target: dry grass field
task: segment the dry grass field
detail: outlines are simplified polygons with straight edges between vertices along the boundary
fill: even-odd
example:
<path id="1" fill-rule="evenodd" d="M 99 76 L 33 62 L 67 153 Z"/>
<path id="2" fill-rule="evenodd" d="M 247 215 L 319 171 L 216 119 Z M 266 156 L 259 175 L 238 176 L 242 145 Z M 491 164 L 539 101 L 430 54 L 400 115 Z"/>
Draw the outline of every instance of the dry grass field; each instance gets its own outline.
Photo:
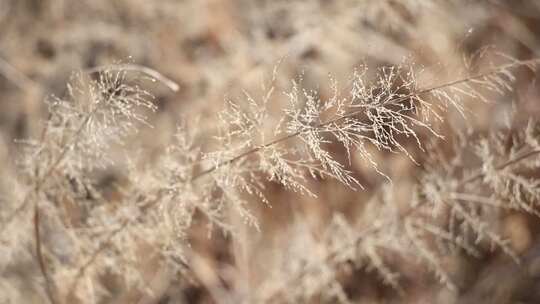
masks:
<path id="1" fill-rule="evenodd" d="M 540 2 L 533 0 L 339 0 L 154 0 L 0 0 L 0 303 L 100 303 L 540 303 L 540 49 Z"/>

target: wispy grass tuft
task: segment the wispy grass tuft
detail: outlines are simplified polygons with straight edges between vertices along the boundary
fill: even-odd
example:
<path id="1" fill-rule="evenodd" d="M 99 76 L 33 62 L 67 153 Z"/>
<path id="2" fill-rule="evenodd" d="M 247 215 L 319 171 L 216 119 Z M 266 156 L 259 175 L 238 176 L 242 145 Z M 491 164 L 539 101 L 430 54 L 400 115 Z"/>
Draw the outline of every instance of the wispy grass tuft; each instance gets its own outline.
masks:
<path id="1" fill-rule="evenodd" d="M 220 148 L 208 152 L 197 146 L 197 135 L 188 121 L 180 125 L 167 148 L 150 161 L 144 150 L 137 154 L 129 150 L 128 142 L 142 128 L 152 127 L 150 115 L 157 110 L 153 97 L 131 74 L 138 71 L 175 91 L 179 87 L 155 71 L 134 65 L 124 65 L 95 69 L 73 75 L 65 98 L 54 97 L 47 100 L 49 115 L 39 139 L 21 139 L 16 188 L 26 193 L 13 202 L 2 206 L 1 238 L 3 246 L 1 255 L 12 257 L 2 261 L 2 269 L 10 266 L 14 256 L 31 248 L 41 272 L 43 289 L 50 302 L 56 303 L 103 296 L 98 281 L 105 274 L 112 274 L 125 285 L 144 289 L 145 281 L 138 267 L 142 259 L 149 259 L 175 273 L 194 275 L 184 251 L 189 247 L 188 232 L 196 223 L 205 222 L 212 229 L 236 237 L 238 228 L 230 222 L 231 212 L 239 216 L 247 226 L 262 229 L 249 204 L 254 196 L 270 206 L 274 203 L 266 196 L 268 182 L 276 183 L 301 195 L 316 196 L 313 182 L 331 177 L 353 191 L 363 188 L 352 162 L 357 159 L 390 181 L 374 155 L 375 151 L 401 155 L 416 164 L 415 154 L 432 151 L 426 142 L 444 138 L 440 129 L 445 111 L 454 110 L 466 117 L 465 97 L 489 101 L 487 90 L 500 94 L 512 89 L 513 69 L 525 66 L 535 69 L 540 60 L 512 62 L 442 84 L 420 88 L 416 71 L 406 66 L 384 67 L 373 81 L 366 80 L 367 67 L 357 69 L 344 89 L 331 79 L 331 96 L 323 98 L 319 92 L 304 88 L 301 78 L 292 82 L 289 89 L 278 96 L 272 82 L 260 100 L 246 93 L 243 101 L 229 100 L 226 109 L 220 113 L 215 143 Z M 474 256 L 482 256 L 486 246 L 499 249 L 519 263 L 519 256 L 491 224 L 490 217 L 499 210 L 510 209 L 537 215 L 538 179 L 526 177 L 517 170 L 537 167 L 536 155 L 540 154 L 537 124 L 532 121 L 524 134 L 513 135 L 510 148 L 506 133 L 473 142 L 466 138 L 455 151 L 455 160 L 435 159 L 434 166 L 424 165 L 425 173 L 419 179 L 416 196 L 408 210 L 400 211 L 388 194 L 380 206 L 368 207 L 378 211 L 366 212 L 368 225 L 361 230 L 355 229 L 343 217 L 335 216 L 322 240 L 307 240 L 320 249 L 312 258 L 292 252 L 289 270 L 279 274 L 284 284 L 268 286 L 253 296 L 262 302 L 283 301 L 289 302 L 308 301 L 315 296 L 347 302 L 347 296 L 337 278 L 339 269 L 347 263 L 376 272 L 382 282 L 405 294 L 399 273 L 384 258 L 390 254 L 420 261 L 450 290 L 457 290 L 457 286 L 441 261 L 446 251 L 462 251 Z M 114 167 L 118 161 L 125 166 L 124 181 L 111 185 L 117 194 L 113 200 L 98 185 L 98 175 Z M 288 104 L 277 116 L 276 125 L 268 126 L 271 114 L 267 107 L 274 98 L 284 98 Z M 480 164 L 477 168 L 463 168 L 460 155 L 471 147 Z M 339 144 L 345 152 L 345 159 L 338 158 L 331 147 Z M 119 148 L 125 156 L 119 161 L 112 151 Z"/>

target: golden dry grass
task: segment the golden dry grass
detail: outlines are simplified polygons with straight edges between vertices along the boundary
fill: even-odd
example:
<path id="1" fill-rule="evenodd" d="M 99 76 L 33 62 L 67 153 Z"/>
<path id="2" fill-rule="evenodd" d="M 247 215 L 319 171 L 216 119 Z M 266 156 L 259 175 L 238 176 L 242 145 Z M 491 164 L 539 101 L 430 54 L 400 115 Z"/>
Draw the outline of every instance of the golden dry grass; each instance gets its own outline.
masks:
<path id="1" fill-rule="evenodd" d="M 178 160 L 195 162 L 182 144 L 164 160 L 180 124 L 184 122 L 182 134 L 194 133 L 193 145 L 205 152 L 222 151 L 210 160 L 226 160 L 270 141 L 290 99 L 292 80 L 299 81 L 300 104 L 310 96 L 330 101 L 334 95 L 332 84 L 335 80 L 341 98 L 351 91 L 351 77 L 356 70 L 366 82 L 377 80 L 381 68 L 401 66 L 423 72 L 399 93 L 406 94 L 482 73 L 515 60 L 526 61 L 540 56 L 540 6 L 534 1 L 324 1 L 168 0 L 70 1 L 0 0 L 0 220 L 9 223 L 0 236 L 0 303 L 83 303 L 335 303 L 507 303 L 539 301 L 538 264 L 538 157 L 534 154 L 517 167 L 511 162 L 537 149 L 538 125 L 528 122 L 538 120 L 540 91 L 535 70 L 519 64 L 510 70 L 515 80 L 502 76 L 512 87 L 501 93 L 487 91 L 484 83 L 461 87 L 465 118 L 451 105 L 448 110 L 434 109 L 445 119 L 426 128 L 414 126 L 423 151 L 410 134 L 399 134 L 385 151 L 368 144 L 364 153 L 356 145 L 349 162 L 346 149 L 335 141 L 321 146 L 344 165 L 364 188 L 355 191 L 333 178 L 307 178 L 303 183 L 315 196 L 293 191 L 281 181 L 255 177 L 264 187 L 259 192 L 269 203 L 246 193 L 231 193 L 233 203 L 223 200 L 225 185 L 246 186 L 225 177 L 248 171 L 252 157 L 216 171 L 217 191 L 200 186 L 185 186 Z M 27 163 L 16 163 L 24 153 L 20 139 L 40 139 L 50 118 L 46 98 L 52 94 L 68 100 L 67 85 L 73 72 L 119 63 L 151 68 L 180 85 L 178 92 L 133 72 L 125 75 L 155 96 L 155 113 L 150 105 L 128 114 L 145 115 L 152 128 L 139 124 L 139 132 L 122 135 L 123 145 L 104 143 L 110 134 L 82 130 L 96 136 L 80 142 L 70 170 L 42 175 L 52 180 L 27 200 L 47 206 L 39 219 L 41 230 L 35 233 L 36 221 L 32 208 L 13 216 L 13 211 L 34 190 L 31 169 L 49 169 L 60 151 L 52 149 L 48 158 L 24 158 Z M 249 96 L 258 103 L 274 88 L 267 101 L 267 116 L 252 119 L 257 131 L 232 140 L 242 143 L 251 138 L 251 146 L 226 146 L 214 136 L 229 135 L 245 126 L 233 125 L 228 134 L 218 133 L 226 124 L 217 120 L 232 99 L 239 109 L 249 109 Z M 153 209 L 153 189 L 168 186 L 169 181 L 181 193 Z M 73 117 L 57 137 L 47 137 L 62 151 L 64 136 L 76 138 L 78 117 Z M 489 230 L 474 231 L 481 223 L 460 226 L 454 223 L 478 214 Z M 465 206 L 438 204 L 437 195 L 445 190 Z M 465 205 L 465 201 L 484 202 L 506 204 L 495 211 Z M 87 227 L 103 227 L 103 231 L 128 230 L 109 242 L 102 231 L 86 232 Z M 79 169 L 75 163 L 94 159 L 101 167 Z M 212 163 L 202 161 L 190 175 L 213 169 Z M 83 154 L 100 143 L 107 147 L 105 154 Z M 453 245 L 445 242 L 442 228 L 451 227 Z M 300 119 L 293 132 L 317 124 Z M 35 235 L 41 236 L 42 253 L 36 256 Z M 414 212 L 410 203 L 417 200 L 427 208 Z M 375 95 L 384 93 L 384 86 L 373 85 Z M 473 99 L 477 88 L 487 103 Z M 317 113 L 324 122 L 335 113 Z M 71 191 L 88 183 L 93 189 Z M 84 76 L 83 87 L 96 78 Z M 400 143 L 411 154 L 398 153 Z M 481 77 L 488 85 L 499 80 Z M 396 223 L 409 216 L 416 221 Z M 131 168 L 126 156 L 137 160 Z M 76 110 L 83 117 L 89 108 Z M 377 168 L 365 160 L 369 154 Z M 139 212 L 150 216 L 139 220 Z M 476 235 L 488 235 L 476 242 Z M 424 234 L 413 237 L 423 227 Z M 223 201 L 222 210 L 214 207 Z"/>

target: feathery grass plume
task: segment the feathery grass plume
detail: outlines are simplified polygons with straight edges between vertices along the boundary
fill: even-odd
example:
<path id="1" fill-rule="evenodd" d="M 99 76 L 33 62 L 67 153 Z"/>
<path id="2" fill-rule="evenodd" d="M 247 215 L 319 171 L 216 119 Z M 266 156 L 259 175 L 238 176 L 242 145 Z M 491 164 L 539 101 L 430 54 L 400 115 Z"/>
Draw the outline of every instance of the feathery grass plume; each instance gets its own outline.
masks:
<path id="1" fill-rule="evenodd" d="M 25 255 L 28 247 L 36 249 L 36 259 L 43 277 L 46 295 L 52 303 L 57 303 L 59 294 L 55 287 L 55 279 L 64 280 L 69 274 L 69 270 L 85 252 L 85 246 L 91 246 L 100 236 L 84 230 L 102 223 L 104 227 L 114 225 L 114 216 L 108 212 L 103 212 L 106 202 L 98 190 L 92 177 L 98 172 L 110 166 L 115 160 L 110 157 L 112 147 L 123 144 L 125 139 L 136 131 L 141 124 L 148 124 L 143 111 L 155 111 L 156 107 L 153 103 L 153 96 L 130 78 L 127 70 L 112 66 L 100 70 L 75 73 L 72 77 L 65 98 L 52 97 L 46 101 L 50 116 L 44 124 L 40 138 L 20 140 L 21 152 L 18 158 L 18 182 L 25 196 L 2 209 L 1 238 L 8 246 L 2 246 L 2 256 Z M 9 267 L 11 260 L 7 259 L 2 261 L 2 268 Z M 15 239 L 14 232 L 25 231 L 25 235 Z M 33 230 L 21 229 L 21 225 L 30 225 Z M 33 206 L 33 221 L 30 216 L 30 206 Z"/>
<path id="2" fill-rule="evenodd" d="M 56 191 L 64 189 L 72 192 L 84 191 L 78 183 L 83 183 L 89 172 L 109 165 L 113 160 L 108 157 L 108 150 L 112 144 L 120 144 L 129 133 L 136 131 L 137 123 L 146 123 L 146 119 L 137 108 L 145 108 L 154 112 L 156 108 L 152 101 L 152 97 L 150 93 L 136 86 L 125 83 L 127 75 L 126 71 L 114 69 L 100 72 L 97 79 L 90 79 L 86 73 L 79 73 L 74 75 L 68 87 L 68 95 L 66 99 L 55 97 L 46 100 L 49 110 L 49 117 L 44 126 L 41 138 L 34 140 L 20 140 L 24 147 L 18 162 L 18 166 L 25 176 L 29 185 L 35 184 L 33 192 L 39 192 L 49 187 Z M 26 208 L 31 194 L 26 201 L 14 210 L 12 216 L 8 216 L 5 225 Z M 63 183 L 69 182 L 75 185 L 68 187 L 62 187 L 54 182 Z"/>
<path id="3" fill-rule="evenodd" d="M 423 201 L 415 214 L 405 220 L 415 247 L 422 251 L 422 257 L 430 262 L 443 283 L 455 288 L 454 284 L 445 273 L 444 267 L 438 261 L 437 257 L 451 252 L 455 254 L 461 251 L 474 256 L 479 257 L 498 248 L 513 259 L 517 264 L 520 260 L 518 254 L 498 229 L 497 220 L 503 210 L 513 210 L 532 214 L 538 216 L 538 203 L 539 193 L 538 178 L 529 174 L 538 170 L 538 157 L 540 150 L 534 144 L 538 136 L 530 131 L 537 128 L 537 123 L 531 121 L 526 129 L 516 133 L 509 131 L 494 132 L 491 136 L 475 140 L 464 136 L 455 150 L 456 155 L 449 162 L 437 158 L 427 169 L 426 173 L 419 181 L 420 197 Z M 437 249 L 415 240 L 413 236 L 419 233 L 430 236 L 443 245 Z M 471 171 L 464 165 L 465 153 L 476 153 L 477 168 Z"/>
<path id="4" fill-rule="evenodd" d="M 284 93 L 290 104 L 284 111 L 273 139 L 265 142 L 266 134 L 263 126 L 265 115 L 265 105 L 273 91 L 272 87 L 260 104 L 248 95 L 248 106 L 243 107 L 237 102 L 229 101 L 229 109 L 224 112 L 222 121 L 225 127 L 218 139 L 223 149 L 210 153 L 205 157 L 213 164 L 196 177 L 225 171 L 219 169 L 226 166 L 228 170 L 236 170 L 241 167 L 250 172 L 250 178 L 254 178 L 256 171 L 265 174 L 272 180 L 281 182 L 285 187 L 304 192 L 308 191 L 304 183 L 307 176 L 334 178 L 352 189 L 361 186 L 346 164 L 340 163 L 324 146 L 329 143 L 338 141 L 345 149 L 350 160 L 352 150 L 355 155 L 368 163 L 382 175 L 368 147 L 373 145 L 378 151 L 399 152 L 413 159 L 402 142 L 412 138 L 420 150 L 424 149 L 417 133 L 422 128 L 435 137 L 442 137 L 436 130 L 435 122 L 442 120 L 440 112 L 452 107 L 463 113 L 462 99 L 466 97 L 483 98 L 484 94 L 474 85 L 498 92 L 508 88 L 513 78 L 510 69 L 524 65 L 535 65 L 537 61 L 515 62 L 444 84 L 419 89 L 417 79 L 413 70 L 402 67 L 388 67 L 380 70 L 375 81 L 369 82 L 364 79 L 366 68 L 354 73 L 349 90 L 341 93 L 335 82 L 331 83 L 333 95 L 329 98 L 322 100 L 316 91 L 301 88 L 301 82 L 293 81 L 290 91 Z M 257 192 L 248 185 L 257 185 L 253 181 L 241 180 L 231 174 L 221 174 L 222 179 L 228 177 L 236 180 L 228 180 L 229 184 L 243 187 L 250 193 Z M 293 146 L 280 147 L 287 141 L 296 141 Z M 255 158 L 254 162 L 246 164 L 248 158 Z"/>
<path id="5" fill-rule="evenodd" d="M 226 216 L 228 209 L 234 210 L 250 225 L 257 227 L 257 221 L 248 208 L 246 194 L 266 200 L 263 194 L 265 181 L 277 181 L 287 188 L 306 194 L 314 194 L 306 184 L 309 177 L 321 178 L 330 177 L 353 189 L 361 187 L 353 171 L 330 152 L 328 143 L 340 143 L 347 152 L 348 158 L 359 157 L 382 175 L 370 151 L 369 145 L 381 151 L 401 153 L 414 160 L 404 141 L 410 139 L 421 151 L 423 147 L 419 129 L 440 138 L 436 124 L 443 118 L 439 113 L 453 107 L 462 112 L 460 96 L 483 97 L 471 82 L 498 91 L 511 87 L 506 83 L 512 80 L 510 69 L 518 66 L 535 64 L 537 61 L 518 61 L 448 83 L 421 89 L 412 69 L 401 67 L 384 67 L 373 82 L 364 80 L 366 69 L 360 69 L 353 75 L 349 89 L 343 91 L 331 80 L 332 96 L 323 99 L 318 92 L 303 88 L 301 80 L 293 82 L 290 90 L 284 93 L 290 105 L 283 112 L 273 134 L 269 134 L 265 125 L 269 114 L 266 107 L 275 92 L 272 85 L 260 101 L 246 94 L 248 103 L 229 101 L 227 110 L 220 113 L 222 130 L 216 140 L 222 149 L 211 152 L 200 151 L 195 145 L 191 132 L 182 126 L 165 154 L 144 166 L 128 165 L 126 185 L 117 187 L 122 197 L 113 207 L 96 186 L 94 176 L 112 164 L 111 147 L 122 144 L 139 126 L 148 123 L 141 110 L 154 111 L 151 95 L 127 79 L 127 70 L 101 70 L 96 80 L 80 74 L 68 88 L 70 98 L 50 100 L 50 116 L 39 141 L 27 141 L 19 165 L 29 189 L 19 205 L 14 206 L 2 223 L 4 233 L 12 228 L 11 218 L 27 216 L 30 203 L 34 206 L 34 219 L 25 238 L 10 240 L 12 253 L 33 241 L 37 251 L 37 259 L 45 284 L 47 297 L 54 303 L 59 298 L 101 297 L 107 293 L 105 287 L 97 283 L 106 273 L 127 286 L 145 286 L 137 269 L 141 251 L 151 249 L 149 254 L 156 264 L 178 270 L 186 266 L 182 248 L 185 244 L 185 233 L 199 213 L 220 230 L 235 233 Z M 347 297 L 335 279 L 334 267 L 341 264 L 342 248 L 351 254 L 348 259 L 362 258 L 361 266 L 376 270 L 388 285 L 399 287 L 398 278 L 378 254 L 394 236 L 382 230 L 370 236 L 350 237 L 348 241 L 332 245 L 332 250 L 323 254 L 316 272 L 325 275 L 324 284 L 329 292 L 320 295 L 346 302 Z M 439 277 L 451 287 L 450 280 L 438 265 L 436 256 L 418 233 L 420 226 L 435 234 L 444 235 L 436 226 L 404 220 L 407 239 L 398 241 L 400 248 L 415 248 L 436 270 Z M 479 234 L 488 231 L 480 220 L 463 208 L 455 211 Z M 71 283 L 67 290 L 56 288 L 54 283 L 67 278 Z M 312 276 L 291 274 L 292 280 L 298 283 Z M 496 234 L 487 234 L 499 247 L 506 248 Z M 45 236 L 40 230 L 42 226 L 50 232 Z M 338 220 L 336 227 L 345 227 L 344 222 Z M 301 299 L 307 299 L 319 292 L 315 291 Z M 80 217 L 73 219 L 73 209 Z"/>
<path id="6" fill-rule="evenodd" d="M 462 136 L 457 141 L 452 159 L 441 158 L 441 154 L 430 148 L 432 159 L 426 166 L 418 182 L 418 192 L 412 198 L 410 208 L 401 212 L 394 202 L 391 189 L 383 186 L 381 200 L 374 199 L 363 213 L 367 219 L 357 221 L 359 224 L 368 222 L 367 227 L 358 228 L 340 218 L 335 218 L 341 225 L 330 225 L 327 232 L 333 245 L 320 241 L 308 246 L 305 241 L 292 242 L 319 249 L 324 252 L 306 257 L 305 252 L 296 253 L 287 247 L 283 254 L 288 265 L 302 265 L 285 267 L 278 275 L 280 284 L 270 278 L 259 294 L 263 302 L 308 302 L 328 291 L 333 284 L 340 284 L 335 279 L 340 270 L 352 264 L 354 269 L 375 270 L 386 284 L 403 294 L 402 277 L 395 262 L 387 262 L 385 256 L 392 256 L 407 264 L 418 262 L 431 270 L 444 286 L 454 292 L 461 287 L 453 279 L 454 275 L 443 260 L 464 254 L 479 258 L 498 249 L 519 264 L 518 254 L 499 229 L 497 217 L 506 209 L 538 215 L 538 177 L 531 173 L 538 171 L 540 151 L 537 145 L 539 124 L 531 120 L 521 132 L 516 133 L 512 130 L 502 130 L 489 136 L 473 139 L 469 136 Z M 475 166 L 466 163 L 465 158 L 476 153 Z M 490 162 L 485 161 L 488 154 Z M 335 296 L 332 301 L 339 301 Z M 328 293 L 322 297 L 332 296 Z"/>
<path id="7" fill-rule="evenodd" d="M 256 221 L 246 206 L 247 201 L 241 192 L 261 197 L 263 192 L 264 180 L 278 181 L 288 188 L 304 193 L 312 194 L 305 184 L 308 177 L 332 177 L 352 188 L 358 185 L 353 173 L 343 164 L 334 159 L 331 153 L 324 148 L 325 144 L 336 141 L 344 144 L 352 157 L 353 151 L 379 171 L 366 146 L 370 144 L 381 150 L 402 153 L 413 158 L 402 143 L 402 138 L 410 138 L 422 149 L 421 139 L 416 133 L 418 128 L 427 130 L 429 134 L 440 137 L 433 123 L 443 118 L 439 113 L 451 106 L 461 107 L 456 97 L 465 90 L 468 96 L 479 97 L 480 93 L 472 88 L 470 82 L 497 87 L 503 83 L 497 80 L 493 85 L 493 75 L 507 75 L 510 69 L 531 62 L 517 62 L 448 83 L 424 89 L 417 88 L 414 73 L 397 68 L 384 68 L 375 83 L 365 82 L 360 73 L 356 73 L 352 81 L 350 92 L 340 95 L 336 84 L 332 83 L 334 95 L 330 99 L 321 100 L 316 92 L 301 89 L 298 82 L 293 82 L 291 90 L 285 93 L 290 103 L 278 125 L 273 139 L 268 140 L 268 135 L 263 123 L 267 114 L 265 106 L 274 91 L 270 87 L 260 102 L 249 96 L 247 105 L 229 101 L 227 110 L 221 114 L 223 131 L 215 138 L 222 148 L 211 153 L 195 151 L 191 148 L 181 154 L 190 155 L 189 159 L 169 157 L 165 167 L 182 169 L 169 171 L 165 181 L 152 183 L 162 186 L 155 198 L 142 204 L 141 217 L 152 213 L 148 211 L 168 201 L 165 214 L 168 223 L 175 223 L 175 207 L 181 221 L 170 226 L 185 227 L 196 210 L 205 215 L 211 223 L 230 232 L 223 210 L 231 208 L 240 214 L 248 224 L 256 225 Z M 389 285 L 398 286 L 396 276 L 377 254 L 379 246 L 385 246 L 391 238 L 380 231 L 379 236 L 363 243 L 367 264 L 377 270 Z M 407 241 L 422 249 L 423 257 L 435 265 L 437 261 L 414 231 L 415 226 L 408 225 L 409 237 Z M 105 239 L 111 240 L 131 223 L 140 222 L 141 218 L 136 217 L 125 221 L 120 230 L 114 231 Z M 90 265 L 103 249 L 103 244 L 84 265 Z M 438 268 L 439 277 L 451 286 L 445 272 Z M 329 256 L 332 261 L 337 252 L 330 252 Z M 178 132 L 180 139 L 185 131 Z M 195 160 L 195 164 L 188 163 Z"/>
<path id="8" fill-rule="evenodd" d="M 375 218 L 371 212 L 366 211 L 370 225 L 356 234 L 352 241 L 343 241 L 338 250 L 328 252 L 322 262 L 312 263 L 305 261 L 302 269 L 291 275 L 284 285 L 265 297 L 269 302 L 286 299 L 290 286 L 308 281 L 326 282 L 317 275 L 329 265 L 340 265 L 338 257 L 352 248 L 356 252 L 353 257 L 367 256 L 368 263 L 360 264 L 376 270 L 387 284 L 399 289 L 398 277 L 381 255 L 382 251 L 397 253 L 408 259 L 412 257 L 427 265 L 451 291 L 457 288 L 441 261 L 441 252 L 431 247 L 432 239 L 479 257 L 482 251 L 478 246 L 479 242 L 486 241 L 493 247 L 499 248 L 517 261 L 518 257 L 501 235 L 494 231 L 492 216 L 479 212 L 477 204 L 491 200 L 482 196 L 468 195 L 453 197 L 462 188 L 479 190 L 483 188 L 476 182 L 499 181 L 495 176 L 499 176 L 514 164 L 530 165 L 527 160 L 538 153 L 529 146 L 529 151 L 511 154 L 505 153 L 503 159 L 486 161 L 491 167 L 482 166 L 483 171 L 449 180 L 443 178 L 453 175 L 440 172 L 428 173 L 419 182 L 420 191 L 417 200 L 405 214 L 396 212 L 396 206 L 389 202 L 382 205 L 381 219 L 369 220 Z M 521 66 L 536 67 L 538 60 L 521 62 L 517 61 L 447 83 L 423 89 L 405 85 L 409 93 L 396 93 L 390 85 L 382 86 L 389 89 L 380 93 L 372 86 L 359 86 L 367 89 L 367 99 L 351 99 L 347 110 L 323 122 L 317 121 L 309 123 L 310 119 L 319 119 L 322 113 L 313 103 L 312 95 L 306 93 L 306 108 L 304 129 L 295 129 L 299 138 L 310 132 L 331 133 L 340 142 L 353 143 L 352 148 L 358 148 L 363 159 L 370 159 L 369 155 L 362 156 L 362 146 L 368 142 L 383 150 L 398 151 L 410 156 L 396 135 L 403 134 L 414 139 L 422 149 L 421 141 L 414 131 L 419 127 L 427 128 L 430 133 L 439 138 L 431 119 L 439 120 L 443 117 L 437 112 L 452 106 L 464 114 L 461 101 L 464 96 L 487 100 L 478 85 L 490 91 L 502 93 L 512 88 L 511 83 L 514 79 L 510 69 Z M 508 174 L 507 178 L 491 189 L 499 188 L 493 193 L 506 193 L 506 200 L 512 203 L 513 208 L 532 213 L 534 209 L 530 205 L 537 192 L 536 181 Z M 382 74 L 378 84 L 392 84 L 395 74 L 391 73 Z M 451 211 L 449 219 L 453 226 L 451 231 L 439 222 L 446 217 L 440 213 Z M 536 143 L 533 135 L 521 135 L 531 143 Z M 439 159 L 433 169 L 441 170 L 445 168 Z M 527 204 L 509 196 L 528 197 Z M 339 136 L 347 136 L 358 139 L 354 141 L 340 140 Z M 306 140 L 319 142 L 315 137 L 307 135 Z M 529 126 L 526 134 L 534 134 L 534 128 Z M 317 159 L 324 164 L 324 154 Z M 485 156 L 494 154 L 485 152 L 480 154 Z M 464 203 L 465 198 L 472 199 L 469 203 Z M 302 112 L 298 111 L 295 117 L 300 117 Z M 412 114 L 420 114 L 418 119 Z M 458 148 L 457 152 L 466 151 Z M 455 160 L 454 165 L 461 164 Z M 340 180 L 348 185 L 347 181 Z M 398 215 L 393 217 L 388 214 Z"/>

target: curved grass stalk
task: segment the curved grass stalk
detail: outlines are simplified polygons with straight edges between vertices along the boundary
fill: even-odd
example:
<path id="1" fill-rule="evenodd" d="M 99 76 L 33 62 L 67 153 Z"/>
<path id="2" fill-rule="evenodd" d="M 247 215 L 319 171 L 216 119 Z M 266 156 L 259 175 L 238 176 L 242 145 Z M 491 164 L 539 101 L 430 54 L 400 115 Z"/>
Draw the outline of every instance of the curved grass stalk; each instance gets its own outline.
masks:
<path id="1" fill-rule="evenodd" d="M 278 138 L 252 148 L 233 157 L 219 162 L 208 168 L 194 175 L 185 182 L 192 183 L 196 182 L 205 177 L 210 175 L 219 169 L 231 165 L 263 150 L 277 145 L 286 141 L 314 131 L 319 132 L 331 132 L 331 128 L 326 127 L 340 124 L 348 121 L 363 113 L 366 109 L 361 109 L 348 112 L 319 123 L 310 127 Z M 516 61 L 510 64 L 504 65 L 466 77 L 442 84 L 420 89 L 400 97 L 385 101 L 384 104 L 397 104 L 420 95 L 432 93 L 439 90 L 456 86 L 467 83 L 479 82 L 483 82 L 492 77 L 501 74 L 507 75 L 510 69 L 521 66 L 533 66 L 540 63 L 540 59 L 535 59 L 524 61 Z M 88 269 L 96 261 L 103 250 L 116 235 L 128 227 L 130 222 L 139 221 L 146 213 L 141 211 L 136 217 L 124 220 L 120 223 L 119 228 L 112 231 L 105 237 L 105 240 L 83 265 L 80 267 L 75 279 L 70 286 L 70 294 L 74 292 L 79 281 Z M 528 153 L 499 166 L 500 170 L 523 159 L 527 158 L 539 153 L 540 151 L 533 151 Z M 361 236 L 375 232 L 382 226 L 379 222 L 368 227 L 360 233 Z M 143 210 L 147 210 L 156 206 L 160 203 L 159 196 L 156 199 L 146 203 L 139 207 Z M 473 181 L 484 176 L 480 173 L 463 181 L 465 183 Z M 415 212 L 421 206 L 416 206 L 405 213 L 404 218 Z M 289 286 L 306 274 L 301 274 L 299 277 L 292 280 L 294 282 L 288 282 L 284 287 Z M 361 239 L 361 237 L 355 242 L 346 246 L 356 246 Z M 335 253 L 327 257 L 328 261 L 334 257 Z M 281 292 L 279 291 L 270 298 L 274 298 Z"/>

